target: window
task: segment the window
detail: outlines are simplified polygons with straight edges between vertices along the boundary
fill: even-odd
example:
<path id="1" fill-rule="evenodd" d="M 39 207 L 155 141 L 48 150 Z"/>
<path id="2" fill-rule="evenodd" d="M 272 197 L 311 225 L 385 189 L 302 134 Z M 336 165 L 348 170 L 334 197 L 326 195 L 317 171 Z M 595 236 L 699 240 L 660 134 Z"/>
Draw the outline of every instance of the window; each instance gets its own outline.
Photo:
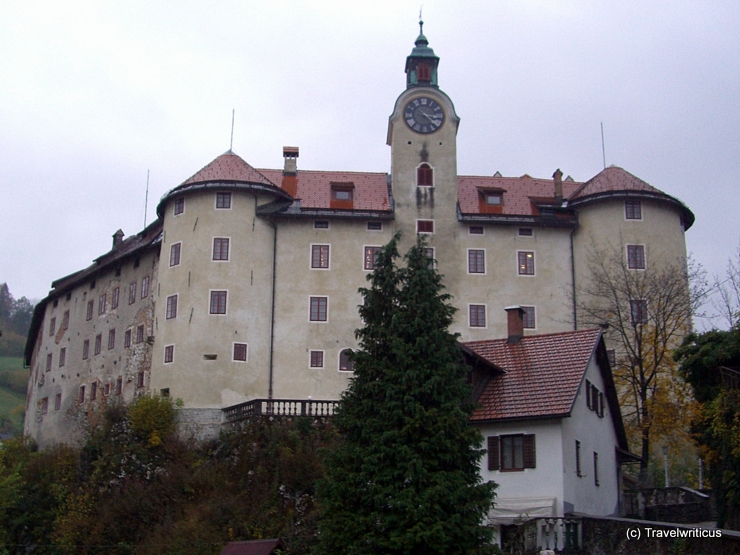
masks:
<path id="1" fill-rule="evenodd" d="M 53 358 L 52 352 L 47 354 L 46 367 L 46 372 L 50 372 L 52 368 Z"/>
<path id="2" fill-rule="evenodd" d="M 370 231 L 382 231 L 383 227 L 382 222 L 367 222 L 367 230 Z"/>
<path id="3" fill-rule="evenodd" d="M 109 330 L 108 345 L 108 350 L 111 350 L 115 348 L 116 329 L 111 329 Z"/>
<path id="4" fill-rule="evenodd" d="M 648 322 L 648 316 L 647 301 L 642 299 L 638 300 L 630 300 L 630 305 L 631 321 L 633 325 L 640 324 L 644 324 Z"/>
<path id="5" fill-rule="evenodd" d="M 48 412 L 48 397 L 44 397 L 41 401 L 41 414 L 45 416 Z"/>
<path id="6" fill-rule="evenodd" d="M 85 339 L 83 343 L 83 347 L 82 358 L 84 360 L 88 359 L 89 355 L 89 351 L 90 343 L 89 339 Z"/>
<path id="7" fill-rule="evenodd" d="M 593 456 L 594 478 L 594 482 L 595 486 L 599 486 L 598 461 L 598 454 L 597 452 L 593 452 Z"/>
<path id="8" fill-rule="evenodd" d="M 99 298 L 99 315 L 103 315 L 106 311 L 107 305 L 107 296 L 104 292 Z"/>
<path id="9" fill-rule="evenodd" d="M 339 370 L 349 372 L 354 371 L 354 361 L 351 359 L 352 351 L 351 349 L 343 349 L 339 355 Z"/>
<path id="10" fill-rule="evenodd" d="M 172 295 L 167 297 L 166 306 L 166 319 L 171 319 L 176 318 L 177 314 L 177 305 L 178 295 Z M 138 339 L 138 332 L 137 334 L 137 341 Z"/>
<path id="11" fill-rule="evenodd" d="M 54 408 L 56 412 L 57 411 L 61 409 L 62 401 L 62 395 L 61 393 L 57 393 L 55 397 L 55 404 Z"/>
<path id="12" fill-rule="evenodd" d="M 97 397 L 97 382 L 92 382 L 91 384 L 90 395 L 90 399 L 94 401 Z"/>
<path id="13" fill-rule="evenodd" d="M 169 266 L 171 267 L 176 266 L 180 264 L 181 254 L 181 243 L 180 242 L 171 245 Z"/>
<path id="14" fill-rule="evenodd" d="M 474 273 L 481 274 L 485 274 L 485 250 L 481 249 L 468 249 L 468 273 L 472 274 Z"/>
<path id="15" fill-rule="evenodd" d="M 310 321 L 323 322 L 327 321 L 328 297 L 310 297 Z"/>
<path id="16" fill-rule="evenodd" d="M 376 246 L 366 246 L 364 249 L 364 266 L 363 266 L 365 270 L 374 270 L 378 262 L 379 258 L 382 247 Z"/>
<path id="17" fill-rule="evenodd" d="M 608 349 L 607 351 L 607 355 L 609 362 L 610 366 L 614 367 L 616 364 L 616 357 L 615 350 L 613 349 Z"/>
<path id="18" fill-rule="evenodd" d="M 632 220 L 642 220 L 641 209 L 641 201 L 637 200 L 626 200 L 625 203 L 625 219 Z"/>
<path id="19" fill-rule="evenodd" d="M 353 194 L 354 188 L 347 186 L 332 186 L 332 199 L 339 201 L 353 201 Z"/>
<path id="20" fill-rule="evenodd" d="M 234 343 L 233 358 L 234 361 L 242 361 L 247 362 L 247 357 L 248 351 L 246 343 Z"/>
<path id="21" fill-rule="evenodd" d="M 229 261 L 229 238 L 214 238 L 213 245 L 213 260 L 222 261 Z"/>
<path id="22" fill-rule="evenodd" d="M 329 267 L 330 245 L 311 245 L 311 269 L 328 269 Z"/>
<path id="23" fill-rule="evenodd" d="M 53 336 L 55 332 L 56 326 L 56 319 L 55 317 L 50 319 L 49 330 L 49 336 Z"/>
<path id="24" fill-rule="evenodd" d="M 59 367 L 64 367 L 66 360 L 66 347 L 64 347 L 60 349 L 59 358 Z"/>
<path id="25" fill-rule="evenodd" d="M 469 307 L 469 327 L 486 327 L 486 309 L 485 305 L 478 305 L 471 304 Z"/>
<path id="26" fill-rule="evenodd" d="M 110 395 L 111 389 L 111 385 L 108 381 L 104 386 L 103 395 L 106 397 Z"/>
<path id="27" fill-rule="evenodd" d="M 431 81 L 431 73 L 430 66 L 424 62 L 418 64 L 417 69 L 417 79 L 420 81 Z"/>
<path id="28" fill-rule="evenodd" d="M 211 291 L 210 296 L 210 314 L 226 314 L 227 306 L 227 291 Z"/>
<path id="29" fill-rule="evenodd" d="M 182 214 L 184 211 L 185 204 L 185 200 L 184 197 L 180 197 L 174 200 L 174 215 L 176 216 Z"/>
<path id="30" fill-rule="evenodd" d="M 95 347 L 94 354 L 97 355 L 101 353 L 102 347 L 102 334 L 98 334 L 95 338 Z"/>
<path id="31" fill-rule="evenodd" d="M 518 275 L 535 275 L 534 252 L 528 251 L 518 251 Z"/>
<path id="32" fill-rule="evenodd" d="M 318 221 L 314 221 L 314 228 L 317 229 L 329 229 L 329 221 L 323 220 L 316 220 Z"/>
<path id="33" fill-rule="evenodd" d="M 78 400 L 79 403 L 84 403 L 85 401 L 85 385 L 81 385 L 79 389 Z"/>
<path id="34" fill-rule="evenodd" d="M 533 235 L 533 229 L 531 228 L 519 228 L 518 233 L 519 236 L 530 237 L 534 236 Z"/>
<path id="35" fill-rule="evenodd" d="M 523 329 L 536 329 L 535 312 L 535 307 L 529 306 L 520 306 L 523 311 Z"/>
<path id="36" fill-rule="evenodd" d="M 514 471 L 522 471 L 526 468 L 536 468 L 536 459 L 535 438 L 535 434 L 514 434 L 516 435 L 490 436 L 487 438 L 488 456 L 488 470 Z"/>
<path id="37" fill-rule="evenodd" d="M 145 385 L 145 375 L 143 371 L 139 371 L 137 375 L 137 388 L 143 388 Z"/>
<path id="38" fill-rule="evenodd" d="M 86 319 L 87 321 L 91 320 L 93 316 L 94 306 L 94 300 L 89 300 L 87 304 L 86 315 Z"/>
<path id="39" fill-rule="evenodd" d="M 174 359 L 174 345 L 166 345 L 164 351 L 164 363 L 172 363 Z M 138 386 L 142 388 L 143 384 Z"/>
<path id="40" fill-rule="evenodd" d="M 310 368 L 324 368 L 324 351 L 310 351 Z"/>
<path id="41" fill-rule="evenodd" d="M 120 289 L 121 288 L 117 287 L 113 289 L 111 302 L 111 306 L 112 310 L 117 308 L 119 304 Z"/>
<path id="42" fill-rule="evenodd" d="M 129 329 L 125 331 L 124 338 L 124 348 L 129 348 L 131 345 L 132 331 L 133 330 Z"/>
<path id="43" fill-rule="evenodd" d="M 428 234 L 434 233 L 434 220 L 417 220 L 417 233 L 430 233 Z"/>
<path id="44" fill-rule="evenodd" d="M 231 192 L 220 192 L 216 194 L 216 209 L 231 209 Z"/>
<path id="45" fill-rule="evenodd" d="M 147 297 L 148 297 L 149 289 L 150 278 L 147 274 L 142 280 L 141 289 L 141 294 L 140 298 L 143 299 Z"/>
<path id="46" fill-rule="evenodd" d="M 503 193 L 499 192 L 486 192 L 482 192 L 484 202 L 486 205 L 499 206 L 503 204 Z"/>
<path id="47" fill-rule="evenodd" d="M 136 299 L 136 292 L 137 282 L 135 281 L 130 283 L 129 290 L 129 304 L 131 304 L 135 303 Z"/>
<path id="48" fill-rule="evenodd" d="M 67 330 L 69 327 L 70 310 L 66 310 L 63 315 L 62 329 Z"/>
<path id="49" fill-rule="evenodd" d="M 142 324 L 137 327 L 136 336 L 136 343 L 140 343 L 144 341 L 144 325 Z M 176 308 L 176 301 L 175 303 L 175 310 Z"/>
<path id="50" fill-rule="evenodd" d="M 116 383 L 116 387 L 115 389 L 116 395 L 121 395 L 122 391 L 122 378 L 120 375 L 117 379 Z"/>
<path id="51" fill-rule="evenodd" d="M 424 253 L 427 258 L 429 258 L 429 262 L 428 267 L 431 271 L 435 268 L 436 260 L 435 255 L 435 251 L 434 247 L 424 247 Z"/>
<path id="52" fill-rule="evenodd" d="M 470 226 L 469 229 L 469 234 L 472 235 L 484 235 L 484 230 L 483 226 Z"/>
<path id="53" fill-rule="evenodd" d="M 417 168 L 417 186 L 433 186 L 433 171 L 429 164 L 423 163 Z"/>
<path id="54" fill-rule="evenodd" d="M 576 473 L 578 477 L 582 477 L 581 464 L 580 459 L 581 445 L 580 441 L 576 440 L 575 439 L 576 472 Z"/>
<path id="55" fill-rule="evenodd" d="M 630 269 L 645 270 L 645 262 L 644 245 L 627 245 L 627 256 L 628 268 Z"/>

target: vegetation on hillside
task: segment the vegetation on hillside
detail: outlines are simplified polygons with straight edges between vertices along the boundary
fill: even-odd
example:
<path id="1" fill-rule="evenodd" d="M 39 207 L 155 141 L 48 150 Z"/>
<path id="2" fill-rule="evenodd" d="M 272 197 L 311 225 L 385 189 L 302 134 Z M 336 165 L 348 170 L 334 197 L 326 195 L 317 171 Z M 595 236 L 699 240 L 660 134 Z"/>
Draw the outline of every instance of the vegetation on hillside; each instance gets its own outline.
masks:
<path id="1" fill-rule="evenodd" d="M 28 379 L 28 371 L 22 368 L 22 357 L 0 357 L 0 433 L 7 432 L 14 434 L 20 433 L 22 429 Z"/>
<path id="2" fill-rule="evenodd" d="M 0 356 L 19 357 L 23 355 L 27 335 L 30 325 L 34 304 L 25 297 L 15 300 L 6 283 L 1 283 L 0 288 L 0 329 L 2 333 L 0 337 Z"/>

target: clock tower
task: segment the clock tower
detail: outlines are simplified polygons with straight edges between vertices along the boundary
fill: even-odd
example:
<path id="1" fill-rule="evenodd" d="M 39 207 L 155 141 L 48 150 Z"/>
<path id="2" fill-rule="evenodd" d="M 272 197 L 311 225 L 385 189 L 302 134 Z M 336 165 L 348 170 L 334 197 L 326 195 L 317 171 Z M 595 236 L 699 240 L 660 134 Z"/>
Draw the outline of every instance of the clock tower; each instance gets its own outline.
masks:
<path id="1" fill-rule="evenodd" d="M 387 142 L 391 147 L 391 183 L 395 205 L 396 228 L 403 232 L 401 251 L 407 250 L 415 240 L 417 233 L 426 234 L 429 246 L 434 249 L 442 272 L 449 261 L 441 260 L 439 254 L 449 251 L 458 232 L 457 203 L 456 137 L 459 120 L 451 100 L 438 86 L 438 69 L 439 59 L 428 45 L 428 41 L 423 32 L 423 22 L 420 22 L 420 33 L 415 42 L 415 46 L 406 60 L 406 90 L 397 98 L 393 112 L 389 119 Z"/>

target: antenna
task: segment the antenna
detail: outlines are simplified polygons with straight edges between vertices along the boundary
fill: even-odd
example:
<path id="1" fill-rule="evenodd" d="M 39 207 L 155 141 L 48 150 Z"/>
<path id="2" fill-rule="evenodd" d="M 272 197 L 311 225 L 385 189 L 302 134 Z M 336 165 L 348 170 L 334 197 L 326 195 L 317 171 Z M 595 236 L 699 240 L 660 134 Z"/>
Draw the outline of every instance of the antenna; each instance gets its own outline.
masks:
<path id="1" fill-rule="evenodd" d="M 144 228 L 146 228 L 147 212 L 148 204 L 148 200 L 149 178 L 149 170 L 148 168 L 147 173 L 146 189 L 145 200 L 144 221 Z"/>
<path id="2" fill-rule="evenodd" d="M 233 110 L 232 108 L 232 117 L 231 136 L 229 152 L 232 152 L 233 144 L 234 121 L 235 112 L 234 108 Z"/>
<path id="3" fill-rule="evenodd" d="M 606 169 L 605 148 L 604 133 L 604 129 L 603 122 L 601 122 L 601 130 L 602 150 L 603 164 L 603 168 Z"/>

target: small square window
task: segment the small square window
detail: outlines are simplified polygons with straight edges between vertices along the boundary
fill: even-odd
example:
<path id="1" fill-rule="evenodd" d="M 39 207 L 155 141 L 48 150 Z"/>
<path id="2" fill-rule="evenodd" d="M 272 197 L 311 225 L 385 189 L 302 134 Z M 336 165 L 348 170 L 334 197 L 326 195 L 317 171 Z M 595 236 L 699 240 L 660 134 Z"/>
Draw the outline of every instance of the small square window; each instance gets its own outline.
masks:
<path id="1" fill-rule="evenodd" d="M 66 347 L 64 347 L 60 349 L 59 358 L 59 367 L 64 367 L 66 360 Z"/>
<path id="2" fill-rule="evenodd" d="M 641 209 L 641 201 L 637 200 L 626 200 L 625 203 L 625 219 L 632 220 L 642 220 Z"/>
<path id="3" fill-rule="evenodd" d="M 120 289 L 121 288 L 117 287 L 113 289 L 111 303 L 111 309 L 115 309 L 119 306 Z"/>
<path id="4" fill-rule="evenodd" d="M 220 238 L 216 237 L 218 238 L 214 238 L 213 245 L 213 260 L 222 261 L 229 261 L 229 238 Z"/>
<path id="5" fill-rule="evenodd" d="M 210 314 L 226 314 L 227 310 L 227 291 L 211 291 L 210 296 Z"/>
<path id="6" fill-rule="evenodd" d="M 101 353 L 102 349 L 102 334 L 98 334 L 95 338 L 95 348 L 94 353 L 95 355 L 99 355 Z"/>
<path id="7" fill-rule="evenodd" d="M 311 245 L 311 269 L 329 269 L 330 253 L 330 245 Z"/>
<path id="8" fill-rule="evenodd" d="M 166 319 L 171 319 L 176 318 L 177 314 L 177 307 L 178 295 L 172 295 L 167 297 L 166 304 Z M 142 334 L 143 336 L 143 329 Z"/>
<path id="9" fill-rule="evenodd" d="M 535 307 L 531 306 L 520 306 L 523 311 L 523 329 L 536 329 L 535 312 Z"/>
<path id="10" fill-rule="evenodd" d="M 345 371 L 350 372 L 354 371 L 354 362 L 351 357 L 352 353 L 352 349 L 345 349 L 340 352 L 339 361 L 339 371 Z"/>
<path id="11" fill-rule="evenodd" d="M 310 351 L 310 368 L 324 368 L 324 352 L 316 350 L 314 351 Z"/>
<path id="12" fill-rule="evenodd" d="M 129 348 L 131 345 L 132 331 L 133 330 L 129 329 L 125 331 L 124 340 L 124 348 Z"/>
<path id="13" fill-rule="evenodd" d="M 627 245 L 627 261 L 629 269 L 644 270 L 645 268 L 645 260 L 644 245 Z"/>
<path id="14" fill-rule="evenodd" d="M 314 228 L 317 229 L 329 229 L 329 221 L 325 220 L 317 220 L 315 221 L 314 222 Z"/>
<path id="15" fill-rule="evenodd" d="M 172 363 L 174 359 L 174 345 L 167 345 L 166 347 L 165 345 L 164 356 L 164 363 Z M 144 384 L 140 385 L 138 386 L 140 387 Z"/>
<path id="16" fill-rule="evenodd" d="M 366 246 L 364 249 L 364 259 L 363 266 L 364 270 L 374 270 L 377 265 L 382 247 L 376 246 Z"/>
<path id="17" fill-rule="evenodd" d="M 434 233 L 434 220 L 417 220 L 417 233 L 431 234 Z"/>
<path id="18" fill-rule="evenodd" d="M 99 315 L 103 315 L 106 311 L 107 307 L 107 296 L 104 292 L 99 298 Z"/>
<path id="19" fill-rule="evenodd" d="M 383 227 L 383 226 L 382 222 L 379 222 L 373 221 L 371 222 L 367 222 L 367 230 L 370 231 L 382 231 Z"/>
<path id="20" fill-rule="evenodd" d="M 469 226 L 469 234 L 472 235 L 484 235 L 484 227 L 482 226 Z"/>
<path id="21" fill-rule="evenodd" d="M 114 329 L 110 329 L 109 331 L 108 344 L 108 350 L 111 350 L 115 348 L 116 330 Z"/>
<path id="22" fill-rule="evenodd" d="M 185 205 L 185 201 L 184 197 L 178 197 L 174 202 L 174 215 L 176 216 L 182 214 L 184 211 Z"/>
<path id="23" fill-rule="evenodd" d="M 148 297 L 149 289 L 149 285 L 150 279 L 148 275 L 142 279 L 141 290 L 141 299 Z"/>
<path id="24" fill-rule="evenodd" d="M 519 236 L 528 237 L 532 237 L 533 235 L 533 229 L 531 228 L 519 228 L 518 233 Z"/>
<path id="25" fill-rule="evenodd" d="M 171 245 L 170 254 L 169 266 L 171 267 L 176 266 L 180 264 L 181 256 L 181 244 L 179 242 Z"/>
<path id="26" fill-rule="evenodd" d="M 220 192 L 216 194 L 216 209 L 231 209 L 231 192 Z"/>
<path id="27" fill-rule="evenodd" d="M 479 327 L 486 328 L 486 309 L 485 305 L 478 305 L 471 304 L 469 307 L 469 327 Z"/>
<path id="28" fill-rule="evenodd" d="M 473 274 L 485 274 L 485 250 L 481 249 L 468 249 L 468 273 Z"/>
<path id="29" fill-rule="evenodd" d="M 137 283 L 136 281 L 130 283 L 129 290 L 129 304 L 131 304 L 135 303 L 136 299 Z"/>
<path id="30" fill-rule="evenodd" d="M 518 275 L 535 275 L 535 269 L 534 252 L 528 251 L 518 251 Z"/>
<path id="31" fill-rule="evenodd" d="M 328 320 L 328 297 L 310 297 L 310 321 L 317 322 L 324 322 Z"/>
<path id="32" fill-rule="evenodd" d="M 246 362 L 247 360 L 248 349 L 246 343 L 234 343 L 234 347 L 233 358 L 234 361 L 242 361 Z"/>
<path id="33" fill-rule="evenodd" d="M 93 316 L 94 306 L 94 300 L 90 299 L 87 304 L 86 315 L 86 319 L 87 321 L 91 320 Z"/>
<path id="34" fill-rule="evenodd" d="M 83 347 L 82 358 L 84 360 L 88 359 L 89 355 L 90 342 L 89 339 L 85 339 L 83 343 Z"/>

